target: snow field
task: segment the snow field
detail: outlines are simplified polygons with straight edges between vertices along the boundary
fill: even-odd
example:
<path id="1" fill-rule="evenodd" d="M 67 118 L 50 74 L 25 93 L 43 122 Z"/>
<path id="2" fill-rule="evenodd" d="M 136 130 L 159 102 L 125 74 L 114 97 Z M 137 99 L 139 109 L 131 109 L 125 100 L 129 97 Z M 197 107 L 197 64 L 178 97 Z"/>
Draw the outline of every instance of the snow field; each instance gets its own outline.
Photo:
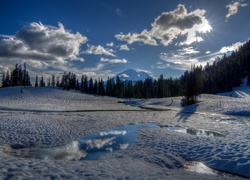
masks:
<path id="1" fill-rule="evenodd" d="M 29 179 L 35 178 L 46 179 L 77 179 L 81 178 L 96 179 L 179 179 L 187 178 L 192 179 L 242 179 L 238 177 L 222 176 L 192 172 L 179 168 L 188 161 L 197 161 L 216 169 L 250 177 L 250 124 L 247 117 L 226 115 L 228 111 L 224 111 L 224 107 L 215 109 L 221 101 L 233 111 L 238 103 L 238 109 L 241 110 L 239 103 L 249 100 L 244 98 L 221 97 L 210 95 L 203 95 L 199 104 L 181 109 L 179 103 L 181 98 L 175 98 L 140 100 L 127 100 L 126 103 L 135 105 L 131 107 L 122 103 L 117 103 L 118 99 L 114 98 L 90 96 L 70 91 L 65 91 L 48 88 L 26 88 L 23 93 L 18 92 L 18 88 L 12 88 L 0 89 L 1 102 L 0 107 L 0 178 Z M 125 150 L 109 153 L 94 161 L 75 161 L 25 158 L 25 153 L 29 152 L 29 148 L 13 149 L 11 147 L 55 147 L 68 144 L 73 146 L 75 141 L 83 136 L 119 126 L 145 122 L 151 122 L 163 126 L 179 126 L 188 128 L 212 130 L 226 135 L 226 137 L 201 137 L 175 132 L 165 129 L 146 129 L 138 131 L 137 141 L 133 146 Z M 138 108 L 138 106 L 148 107 L 156 109 L 171 109 L 168 111 L 151 111 Z"/>

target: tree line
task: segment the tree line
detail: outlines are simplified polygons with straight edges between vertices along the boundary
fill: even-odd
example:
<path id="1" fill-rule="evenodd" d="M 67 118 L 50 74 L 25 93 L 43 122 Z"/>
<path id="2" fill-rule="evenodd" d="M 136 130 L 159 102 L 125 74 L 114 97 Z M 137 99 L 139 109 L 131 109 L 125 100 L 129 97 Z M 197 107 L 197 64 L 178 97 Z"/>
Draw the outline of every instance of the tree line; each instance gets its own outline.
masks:
<path id="1" fill-rule="evenodd" d="M 2 87 L 15 86 L 29 86 L 31 85 L 30 81 L 30 77 L 28 71 L 26 69 L 26 63 L 23 64 L 23 67 L 17 63 L 15 66 L 14 70 L 10 72 L 11 71 L 7 70 L 6 74 L 3 74 L 2 79 Z"/>
<path id="2" fill-rule="evenodd" d="M 104 82 L 101 78 L 93 80 L 91 76 L 90 78 L 86 75 L 82 75 L 79 81 L 74 73 L 70 72 L 63 74 L 61 78 L 53 76 L 47 81 L 47 86 L 60 87 L 58 88 L 69 90 L 71 89 L 78 90 L 85 93 L 100 95 L 104 95 L 121 98 L 159 98 L 179 96 L 186 96 L 183 100 L 183 104 L 191 104 L 197 101 L 197 94 L 204 93 L 213 94 L 222 92 L 231 91 L 235 87 L 240 85 L 242 78 L 246 77 L 250 78 L 250 40 L 237 50 L 232 52 L 230 56 L 225 55 L 222 57 L 217 57 L 212 64 L 207 63 L 204 67 L 192 65 L 190 70 L 185 72 L 178 78 L 165 78 L 161 75 L 156 79 L 148 78 L 143 81 L 123 81 L 117 76 L 113 78 L 108 78 L 108 80 Z M 8 71 L 4 74 L 2 82 L 2 87 L 13 86 L 27 86 L 31 85 L 30 78 L 26 69 L 26 64 L 23 66 L 16 64 L 14 69 L 11 73 Z M 36 76 L 35 87 L 42 87 L 46 86 L 43 75 L 38 82 L 38 76 Z M 248 80 L 248 86 L 250 83 Z"/>

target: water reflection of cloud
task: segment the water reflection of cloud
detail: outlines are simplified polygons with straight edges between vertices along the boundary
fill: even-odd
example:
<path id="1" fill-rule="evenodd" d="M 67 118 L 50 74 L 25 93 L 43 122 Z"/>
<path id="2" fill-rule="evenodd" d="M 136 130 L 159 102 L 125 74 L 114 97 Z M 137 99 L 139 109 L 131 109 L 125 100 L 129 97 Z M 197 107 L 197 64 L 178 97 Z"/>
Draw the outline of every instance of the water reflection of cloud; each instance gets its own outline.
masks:
<path id="1" fill-rule="evenodd" d="M 65 160 L 78 160 L 81 158 L 86 156 L 87 154 L 83 151 L 79 149 L 79 145 L 78 141 L 73 141 L 71 143 L 61 147 L 55 147 L 51 149 L 52 148 L 46 149 L 42 149 L 38 154 L 39 158 L 42 159 L 48 159 Z"/>
<path id="2" fill-rule="evenodd" d="M 100 136 L 114 135 L 123 135 L 127 134 L 127 131 L 125 130 L 121 131 L 115 130 L 110 130 L 112 131 L 104 132 L 100 132 Z"/>
<path id="3" fill-rule="evenodd" d="M 127 144 L 122 144 L 118 145 L 120 146 L 120 150 L 121 148 L 122 150 L 127 148 L 129 146 L 128 142 Z"/>
<path id="4" fill-rule="evenodd" d="M 111 152 L 113 152 L 113 148 L 111 147 L 107 148 L 104 150 Z"/>
<path id="5" fill-rule="evenodd" d="M 85 142 L 88 146 L 87 149 L 89 149 L 98 148 L 99 149 L 105 146 L 106 145 L 112 145 L 113 143 L 112 141 L 116 138 L 114 137 L 110 138 L 100 139 L 94 139 L 88 140 Z"/>

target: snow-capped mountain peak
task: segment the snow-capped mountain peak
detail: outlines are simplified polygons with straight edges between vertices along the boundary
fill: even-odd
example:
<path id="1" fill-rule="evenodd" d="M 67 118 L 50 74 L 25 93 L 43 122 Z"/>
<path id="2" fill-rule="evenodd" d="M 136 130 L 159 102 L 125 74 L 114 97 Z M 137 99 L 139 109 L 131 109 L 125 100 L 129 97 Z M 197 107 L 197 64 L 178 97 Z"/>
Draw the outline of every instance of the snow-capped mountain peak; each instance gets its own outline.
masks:
<path id="1" fill-rule="evenodd" d="M 146 73 L 147 72 L 141 71 L 136 71 L 132 69 L 129 69 L 117 75 L 118 77 L 119 75 L 120 80 L 124 81 L 128 81 L 130 80 L 134 81 L 138 81 L 142 80 L 143 81 L 148 78 L 153 78 Z"/>

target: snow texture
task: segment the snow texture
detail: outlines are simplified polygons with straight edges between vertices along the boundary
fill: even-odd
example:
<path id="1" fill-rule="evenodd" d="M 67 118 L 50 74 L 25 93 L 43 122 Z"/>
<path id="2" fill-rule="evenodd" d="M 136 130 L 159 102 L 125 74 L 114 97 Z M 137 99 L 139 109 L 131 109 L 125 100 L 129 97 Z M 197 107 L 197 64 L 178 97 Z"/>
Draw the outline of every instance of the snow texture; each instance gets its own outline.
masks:
<path id="1" fill-rule="evenodd" d="M 250 178 L 250 123 L 249 88 L 244 86 L 226 94 L 214 95 L 202 94 L 199 99 L 200 103 L 182 108 L 180 102 L 181 97 L 157 99 L 135 99 L 121 100 L 114 98 L 82 94 L 74 91 L 66 91 L 50 88 L 25 87 L 20 94 L 20 87 L 0 88 L 0 179 L 112 179 L 241 179 L 241 176 Z M 213 137 L 195 136 L 169 130 L 165 128 L 148 128 L 137 131 L 137 139 L 134 145 L 119 151 L 110 152 L 93 161 L 87 160 L 78 161 L 79 156 L 85 157 L 84 152 L 79 152 L 77 141 L 80 137 L 99 132 L 104 132 L 108 129 L 125 125 L 150 122 L 162 126 L 178 126 L 186 128 L 201 129 L 218 132 L 225 135 L 225 137 Z M 54 153 L 48 154 L 41 159 L 26 156 L 32 149 L 50 147 L 56 148 Z M 60 154 L 66 154 L 67 159 L 60 160 Z M 233 96 L 237 93 L 245 96 Z M 188 162 L 198 162 L 193 164 Z M 227 173 L 239 175 L 235 176 Z M 218 170 L 217 174 L 214 169 Z"/>
<path id="2" fill-rule="evenodd" d="M 117 75 L 122 81 L 131 81 L 135 82 L 136 81 L 141 81 L 139 80 L 143 81 L 148 78 L 152 78 L 151 79 L 153 78 L 146 73 L 147 72 L 141 71 L 138 72 L 132 69 L 129 69 Z"/>

